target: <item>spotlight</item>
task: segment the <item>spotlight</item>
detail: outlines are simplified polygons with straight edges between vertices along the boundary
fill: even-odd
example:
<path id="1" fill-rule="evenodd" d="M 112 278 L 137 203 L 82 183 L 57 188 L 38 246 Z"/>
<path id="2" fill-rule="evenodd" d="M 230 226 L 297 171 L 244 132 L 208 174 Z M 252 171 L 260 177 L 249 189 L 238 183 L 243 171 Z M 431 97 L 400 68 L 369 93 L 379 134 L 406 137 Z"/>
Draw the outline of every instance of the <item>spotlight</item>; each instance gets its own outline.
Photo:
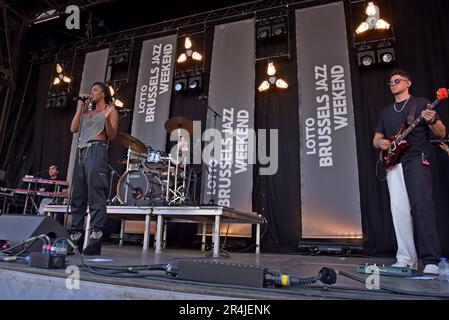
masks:
<path id="1" fill-rule="evenodd" d="M 375 64 L 375 55 L 374 51 L 362 51 L 357 54 L 358 56 L 358 65 L 362 67 L 369 67 Z"/>
<path id="2" fill-rule="evenodd" d="M 175 81 L 175 85 L 174 88 L 176 92 L 182 92 L 186 91 L 187 87 L 187 79 L 179 79 Z"/>
<path id="3" fill-rule="evenodd" d="M 367 67 L 372 65 L 374 62 L 373 57 L 369 55 L 366 55 L 362 57 L 361 61 L 362 65 Z"/>
<path id="4" fill-rule="evenodd" d="M 262 40 L 260 39 L 265 39 L 269 37 L 271 37 L 271 27 L 269 26 L 262 26 L 257 29 L 257 39 Z"/>
<path id="5" fill-rule="evenodd" d="M 195 77 L 191 77 L 189 80 L 189 90 L 193 91 L 198 92 L 202 89 L 202 80 L 201 76 L 197 76 Z"/>
<path id="6" fill-rule="evenodd" d="M 377 51 L 378 61 L 381 63 L 386 64 L 390 64 L 394 62 L 395 60 L 395 53 L 393 48 L 383 48 L 385 49 L 380 49 Z"/>
<path id="7" fill-rule="evenodd" d="M 120 64 L 127 63 L 129 58 L 129 52 L 126 52 L 122 53 L 118 55 L 117 56 L 116 60 L 116 64 Z"/>
<path id="8" fill-rule="evenodd" d="M 56 104 L 56 98 L 54 97 L 50 97 L 47 99 L 46 108 L 49 109 L 54 108 Z"/>
<path id="9" fill-rule="evenodd" d="M 284 23 L 281 23 L 273 25 L 272 31 L 272 35 L 274 36 L 278 36 L 285 35 L 286 33 L 286 24 Z"/>
<path id="10" fill-rule="evenodd" d="M 62 108 L 66 107 L 67 101 L 67 96 L 65 95 L 61 95 L 63 96 L 58 96 L 56 100 L 56 103 L 55 107 L 58 108 Z"/>

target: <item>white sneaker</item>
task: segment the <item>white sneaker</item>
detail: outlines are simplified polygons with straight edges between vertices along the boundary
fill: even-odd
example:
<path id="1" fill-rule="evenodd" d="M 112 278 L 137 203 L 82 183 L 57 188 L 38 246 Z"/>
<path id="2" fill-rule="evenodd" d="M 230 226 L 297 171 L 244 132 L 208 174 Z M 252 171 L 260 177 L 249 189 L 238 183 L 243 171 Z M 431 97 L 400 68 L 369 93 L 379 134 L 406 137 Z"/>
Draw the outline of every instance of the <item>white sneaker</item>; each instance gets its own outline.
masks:
<path id="1" fill-rule="evenodd" d="M 400 261 L 398 261 L 392 265 L 391 266 L 391 267 L 404 268 L 408 268 L 417 269 L 417 265 L 416 263 L 408 264 L 404 262 Z"/>
<path id="2" fill-rule="evenodd" d="M 439 267 L 437 265 L 433 264 L 429 264 L 425 266 L 423 273 L 426 274 L 438 275 L 439 273 Z"/>

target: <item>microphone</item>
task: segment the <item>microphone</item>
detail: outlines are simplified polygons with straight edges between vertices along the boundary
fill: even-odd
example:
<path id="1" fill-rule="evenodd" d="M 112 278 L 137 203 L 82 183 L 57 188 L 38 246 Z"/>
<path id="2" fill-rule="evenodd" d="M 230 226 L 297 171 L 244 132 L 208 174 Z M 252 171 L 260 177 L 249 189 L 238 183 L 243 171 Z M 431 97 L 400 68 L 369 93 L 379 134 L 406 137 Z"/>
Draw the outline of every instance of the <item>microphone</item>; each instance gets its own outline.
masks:
<path id="1" fill-rule="evenodd" d="M 90 96 L 77 96 L 79 97 L 75 97 L 74 96 L 73 101 L 79 101 L 79 100 L 83 102 L 85 102 L 87 100 L 93 98 Z"/>

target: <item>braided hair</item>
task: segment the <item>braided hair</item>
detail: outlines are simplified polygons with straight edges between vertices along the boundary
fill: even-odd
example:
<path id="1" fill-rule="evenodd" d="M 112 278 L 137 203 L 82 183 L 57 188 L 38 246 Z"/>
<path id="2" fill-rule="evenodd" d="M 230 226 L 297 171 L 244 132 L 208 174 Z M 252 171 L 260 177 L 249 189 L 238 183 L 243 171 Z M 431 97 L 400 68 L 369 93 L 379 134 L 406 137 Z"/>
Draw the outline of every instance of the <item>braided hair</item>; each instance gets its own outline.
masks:
<path id="1" fill-rule="evenodd" d="M 109 88 L 107 84 L 103 82 L 94 82 L 96 83 L 92 84 L 91 88 L 95 86 L 99 86 L 101 89 L 101 90 L 105 95 L 104 100 L 105 98 L 105 103 L 109 105 L 112 104 L 112 96 L 111 96 Z"/>

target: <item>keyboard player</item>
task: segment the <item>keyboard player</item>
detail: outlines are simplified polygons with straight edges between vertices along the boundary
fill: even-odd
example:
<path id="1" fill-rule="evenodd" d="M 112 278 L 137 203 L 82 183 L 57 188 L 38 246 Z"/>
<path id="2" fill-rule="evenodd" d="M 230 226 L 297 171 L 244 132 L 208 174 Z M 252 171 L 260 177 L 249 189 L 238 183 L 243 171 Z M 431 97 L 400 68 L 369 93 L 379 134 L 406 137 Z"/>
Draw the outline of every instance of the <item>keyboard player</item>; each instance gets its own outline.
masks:
<path id="1" fill-rule="evenodd" d="M 50 192 L 54 193 L 58 192 L 67 193 L 67 188 L 63 189 L 58 183 L 52 184 L 48 183 L 44 183 L 39 186 L 39 192 Z M 43 215 L 45 214 L 44 210 L 44 206 L 51 203 L 58 204 L 62 204 L 62 198 L 54 198 L 56 197 L 49 198 L 45 197 L 40 200 L 38 214 Z M 60 173 L 59 168 L 55 165 L 50 165 L 48 170 L 49 180 L 52 181 L 57 181 L 62 180 L 60 177 Z"/>

